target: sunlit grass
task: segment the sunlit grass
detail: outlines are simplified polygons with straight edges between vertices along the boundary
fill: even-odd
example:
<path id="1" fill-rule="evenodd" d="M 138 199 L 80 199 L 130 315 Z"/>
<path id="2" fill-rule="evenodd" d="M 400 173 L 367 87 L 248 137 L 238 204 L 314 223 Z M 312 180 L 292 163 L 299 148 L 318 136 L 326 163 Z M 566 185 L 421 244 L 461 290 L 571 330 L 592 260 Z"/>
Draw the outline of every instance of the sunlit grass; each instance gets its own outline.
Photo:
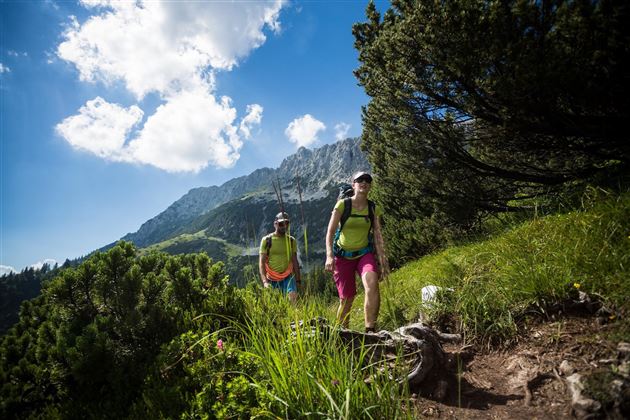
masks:
<path id="1" fill-rule="evenodd" d="M 521 221 L 490 239 L 451 248 L 408 264 L 395 272 L 381 286 L 380 328 L 391 330 L 417 320 L 421 309 L 433 322 L 441 317 L 449 321 L 451 327 L 464 334 L 466 342 L 505 343 L 515 337 L 524 314 L 544 311 L 546 306 L 584 291 L 612 308 L 628 308 L 626 297 L 630 281 L 630 194 L 586 202 L 582 210 Z M 250 404 L 241 411 L 264 418 L 326 418 L 343 419 L 366 418 L 418 418 L 403 377 L 408 369 L 399 363 L 393 366 L 370 360 L 366 347 L 350 348 L 341 342 L 335 322 L 337 302 L 326 287 L 332 280 L 328 274 L 315 270 L 304 278 L 305 283 L 312 280 L 314 288 L 306 285 L 296 305 L 291 304 L 286 296 L 275 290 L 262 288 L 256 271 L 251 269 L 248 286 L 239 290 L 245 316 L 226 329 L 202 342 L 209 356 L 197 363 L 210 363 L 220 356 L 235 361 L 233 355 L 240 355 L 247 363 L 225 365 L 225 371 L 212 371 L 211 377 L 227 378 L 233 380 L 221 390 L 238 402 L 246 395 Z M 421 288 L 430 284 L 454 290 L 444 294 L 431 306 L 421 306 Z M 363 331 L 363 295 L 360 291 L 351 313 L 351 329 Z M 309 321 L 322 317 L 333 327 L 325 334 L 309 325 Z M 628 323 L 619 322 L 611 332 L 628 341 Z M 203 395 L 212 387 L 196 394 L 202 408 L 214 401 Z M 457 375 L 459 397 L 462 366 L 458 360 Z M 223 354 L 223 334 L 226 338 L 229 357 Z M 247 373 L 235 371 L 234 366 L 245 366 Z M 294 328 L 302 320 L 306 326 Z M 243 375 L 237 382 L 234 375 Z"/>
<path id="2" fill-rule="evenodd" d="M 280 418 L 310 417 L 343 419 L 366 418 L 414 418 L 412 409 L 400 404 L 409 395 L 405 385 L 390 379 L 401 375 L 401 368 L 392 368 L 399 373 L 383 370 L 382 364 L 368 364 L 365 348 L 351 350 L 342 345 L 335 330 L 330 330 L 330 334 L 324 334 L 306 324 L 303 328 L 290 329 L 291 321 L 297 325 L 300 320 L 308 321 L 324 315 L 334 326 L 334 316 L 324 302 L 314 298 L 303 301 L 296 306 L 291 305 L 283 295 L 267 289 L 261 293 L 249 295 L 248 322 L 240 327 L 245 337 L 244 351 L 256 357 L 264 374 L 251 385 L 268 394 L 273 403 L 268 414 Z"/>
<path id="3" fill-rule="evenodd" d="M 421 287 L 431 284 L 454 289 L 452 298 L 424 311 L 436 314 L 450 313 L 456 317 L 461 331 L 470 339 L 500 341 L 510 339 L 517 330 L 516 320 L 527 310 L 567 298 L 576 287 L 617 307 L 627 305 L 626 298 L 630 285 L 630 193 L 585 203 L 582 210 L 529 220 L 494 238 L 464 246 L 454 247 L 408 264 L 392 274 L 387 282 L 381 283 L 382 303 L 380 318 L 381 327 L 390 329 L 416 320 L 421 310 Z M 351 316 L 351 326 L 359 328 L 362 321 L 362 295 L 357 297 Z"/>

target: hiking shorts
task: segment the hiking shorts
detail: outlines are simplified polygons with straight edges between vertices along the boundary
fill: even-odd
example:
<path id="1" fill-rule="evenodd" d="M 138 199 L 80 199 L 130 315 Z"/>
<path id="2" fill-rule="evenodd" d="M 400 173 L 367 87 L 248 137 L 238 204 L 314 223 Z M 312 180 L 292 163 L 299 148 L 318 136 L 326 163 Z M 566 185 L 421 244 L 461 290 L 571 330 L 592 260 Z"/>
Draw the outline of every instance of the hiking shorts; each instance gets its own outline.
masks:
<path id="1" fill-rule="evenodd" d="M 340 299 L 348 299 L 354 297 L 357 293 L 355 278 L 355 272 L 362 278 L 364 273 L 371 272 L 377 272 L 375 259 L 373 253 L 370 252 L 356 259 L 348 259 L 341 257 L 334 257 L 335 267 L 333 275 Z"/>
<path id="2" fill-rule="evenodd" d="M 284 294 L 292 292 L 297 292 L 297 288 L 294 273 L 282 280 L 278 281 L 269 281 L 272 288 L 282 291 Z"/>

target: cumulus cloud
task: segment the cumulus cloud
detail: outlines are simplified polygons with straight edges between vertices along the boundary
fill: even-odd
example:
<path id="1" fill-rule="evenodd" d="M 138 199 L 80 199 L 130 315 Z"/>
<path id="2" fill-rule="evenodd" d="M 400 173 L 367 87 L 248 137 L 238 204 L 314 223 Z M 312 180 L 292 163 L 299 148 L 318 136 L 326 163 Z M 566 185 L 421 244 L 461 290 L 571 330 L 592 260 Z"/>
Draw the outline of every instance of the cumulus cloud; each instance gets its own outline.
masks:
<path id="1" fill-rule="evenodd" d="M 335 132 L 335 136 L 336 140 L 342 140 L 346 138 L 349 130 L 351 126 L 348 124 L 343 122 L 339 122 L 341 123 L 336 124 L 334 128 Z"/>
<path id="2" fill-rule="evenodd" d="M 326 126 L 320 121 L 309 114 L 305 114 L 304 116 L 294 119 L 285 130 L 285 134 L 291 142 L 295 143 L 297 147 L 307 147 L 317 141 L 318 132 L 326 130 Z"/>
<path id="3" fill-rule="evenodd" d="M 198 171 L 206 167 L 208 163 L 221 167 L 228 167 L 234 164 L 240 156 L 239 151 L 242 145 L 235 126 L 236 110 L 230 106 L 230 100 L 226 96 L 217 102 L 214 96 L 202 90 L 182 92 L 160 107 L 147 121 L 138 137 L 129 144 L 130 153 L 136 161 L 153 165 L 171 172 L 182 171 Z"/>
<path id="4" fill-rule="evenodd" d="M 128 108 L 124 108 L 116 104 L 110 104 L 100 97 L 93 99 L 80 108 L 78 114 L 67 118 L 56 126 L 56 131 L 74 147 L 90 152 L 100 157 L 116 161 L 125 160 L 124 144 L 128 132 L 144 117 L 141 109 L 135 105 Z"/>
<path id="5" fill-rule="evenodd" d="M 130 141 L 126 142 L 130 132 L 143 118 L 143 111 L 135 105 L 128 108 L 109 103 L 98 97 L 79 109 L 79 114 L 67 118 L 55 127 L 57 132 L 76 148 L 89 152 L 108 160 L 152 165 L 170 172 L 199 171 L 211 164 L 218 167 L 228 167 L 234 164 L 240 156 L 239 152 L 243 143 L 237 131 L 241 130 L 243 138 L 248 138 L 250 128 L 262 119 L 262 107 L 256 104 L 248 107 L 248 114 L 237 124 L 237 114 L 228 97 L 222 97 L 219 102 L 207 89 L 185 90 L 173 96 L 148 117 L 142 129 Z"/>
<path id="6" fill-rule="evenodd" d="M 118 121 L 117 130 L 110 139 L 99 138 L 95 140 L 87 137 L 93 129 L 99 128 L 100 116 L 87 118 L 92 124 L 86 124 L 84 114 L 90 110 L 90 100 L 77 115 L 64 120 L 60 126 L 68 125 L 74 117 L 81 117 L 72 131 L 73 140 L 58 126 L 58 131 L 69 143 L 105 158 L 151 164 L 169 171 L 197 171 L 210 164 L 221 167 L 231 166 L 239 157 L 242 140 L 250 137 L 252 127 L 261 123 L 263 107 L 256 104 L 248 105 L 245 116 L 239 120 L 228 98 L 216 99 L 214 72 L 231 70 L 253 50 L 261 46 L 266 40 L 265 30 L 280 32 L 279 13 L 286 0 L 247 2 L 160 2 L 146 1 L 124 2 L 109 0 L 82 0 L 82 4 L 94 13 L 82 25 L 73 17 L 63 36 L 64 40 L 57 48 L 58 57 L 74 65 L 82 81 L 109 84 L 121 82 L 139 101 L 150 93 L 157 93 L 163 103 L 138 131 L 136 137 L 121 143 L 120 134 L 128 135 L 131 127 L 138 122 L 138 105 L 127 108 L 103 102 L 99 106 L 119 117 L 126 113 L 129 118 Z"/>
<path id="7" fill-rule="evenodd" d="M 7 72 L 7 73 L 10 72 L 10 68 L 1 63 L 0 64 L 0 74 Z"/>
<path id="8" fill-rule="evenodd" d="M 82 80 L 109 82 L 121 79 L 130 91 L 140 98 L 153 90 L 164 94 L 182 88 L 190 78 L 194 79 L 206 68 L 229 70 L 256 48 L 265 43 L 266 37 L 263 31 L 266 27 L 276 32 L 280 29 L 278 18 L 283 1 L 235 2 L 155 2 L 151 1 L 125 2 L 106 0 L 89 0 L 82 3 L 101 12 L 81 25 L 74 19 L 65 34 L 65 41 L 58 46 L 58 56 L 76 66 Z"/>
<path id="9" fill-rule="evenodd" d="M 4 265 L 0 265 L 0 276 L 7 275 L 7 274 L 16 273 L 16 271 L 13 267 Z"/>

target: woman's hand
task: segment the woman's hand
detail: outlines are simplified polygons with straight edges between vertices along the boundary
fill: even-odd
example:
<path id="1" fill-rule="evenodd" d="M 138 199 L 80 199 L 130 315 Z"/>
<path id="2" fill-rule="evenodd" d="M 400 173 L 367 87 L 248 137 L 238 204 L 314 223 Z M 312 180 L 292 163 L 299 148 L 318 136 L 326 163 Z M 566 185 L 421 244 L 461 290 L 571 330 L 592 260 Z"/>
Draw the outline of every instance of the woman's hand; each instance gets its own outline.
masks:
<path id="1" fill-rule="evenodd" d="M 329 272 L 333 272 L 334 270 L 334 258 L 331 256 L 327 256 L 325 264 L 325 270 Z"/>

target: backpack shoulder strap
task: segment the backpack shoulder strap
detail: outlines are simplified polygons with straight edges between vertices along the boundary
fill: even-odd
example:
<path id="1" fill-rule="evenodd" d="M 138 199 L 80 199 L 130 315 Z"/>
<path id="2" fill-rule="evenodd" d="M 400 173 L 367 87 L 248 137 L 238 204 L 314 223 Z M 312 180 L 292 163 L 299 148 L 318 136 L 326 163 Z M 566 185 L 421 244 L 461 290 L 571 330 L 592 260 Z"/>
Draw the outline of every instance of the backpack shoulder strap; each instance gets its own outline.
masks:
<path id="1" fill-rule="evenodd" d="M 269 257 L 269 253 L 272 245 L 272 235 L 274 234 L 268 234 L 265 238 L 265 245 L 266 253 Z"/>
<path id="2" fill-rule="evenodd" d="M 368 214 L 371 224 L 371 228 L 369 229 L 373 229 L 374 225 L 374 221 L 376 212 L 376 205 L 374 201 L 368 200 Z"/>
<path id="3" fill-rule="evenodd" d="M 344 201 L 344 210 L 341 217 L 339 230 L 341 231 L 346 222 L 350 216 L 351 215 L 352 207 L 352 203 L 351 198 L 345 198 Z"/>

